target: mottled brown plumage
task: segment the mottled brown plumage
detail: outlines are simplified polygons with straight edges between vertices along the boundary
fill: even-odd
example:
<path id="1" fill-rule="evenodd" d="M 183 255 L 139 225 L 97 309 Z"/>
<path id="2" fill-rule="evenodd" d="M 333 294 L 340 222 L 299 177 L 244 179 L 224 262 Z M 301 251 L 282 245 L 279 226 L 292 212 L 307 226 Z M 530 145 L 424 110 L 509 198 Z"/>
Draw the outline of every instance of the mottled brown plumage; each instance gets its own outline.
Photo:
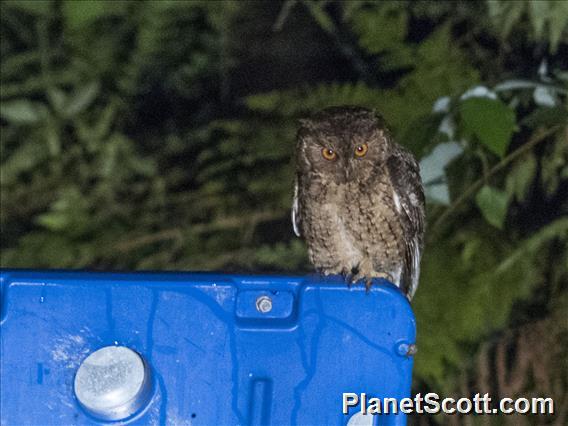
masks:
<path id="1" fill-rule="evenodd" d="M 323 274 L 344 274 L 352 283 L 363 278 L 368 286 L 372 277 L 383 277 L 395 283 L 411 299 L 418 285 L 419 267 L 423 246 L 425 204 L 418 163 L 410 153 L 393 141 L 382 119 L 368 109 L 357 107 L 332 107 L 324 110 L 301 122 L 297 145 L 297 172 L 292 215 L 295 233 L 306 239 L 310 261 Z"/>

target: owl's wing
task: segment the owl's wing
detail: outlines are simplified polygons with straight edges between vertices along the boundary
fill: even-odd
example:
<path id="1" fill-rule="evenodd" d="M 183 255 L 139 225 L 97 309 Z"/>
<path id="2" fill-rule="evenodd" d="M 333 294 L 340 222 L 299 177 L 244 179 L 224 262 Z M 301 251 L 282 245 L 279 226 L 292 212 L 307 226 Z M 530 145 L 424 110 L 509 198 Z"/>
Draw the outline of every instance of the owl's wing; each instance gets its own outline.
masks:
<path id="1" fill-rule="evenodd" d="M 425 217 L 425 197 L 420 175 L 419 165 L 411 153 L 394 143 L 394 148 L 391 156 L 387 161 L 387 166 L 393 187 L 395 205 L 399 213 L 404 234 L 405 246 L 405 260 L 399 286 L 406 293 L 408 298 L 412 299 L 418 285 L 420 270 L 420 260 L 422 255 Z"/>
<path id="2" fill-rule="evenodd" d="M 297 237 L 301 237 L 300 226 L 301 219 L 299 210 L 298 187 L 298 179 L 296 178 L 294 185 L 294 192 L 292 209 L 291 216 L 293 228 L 294 232 Z"/>

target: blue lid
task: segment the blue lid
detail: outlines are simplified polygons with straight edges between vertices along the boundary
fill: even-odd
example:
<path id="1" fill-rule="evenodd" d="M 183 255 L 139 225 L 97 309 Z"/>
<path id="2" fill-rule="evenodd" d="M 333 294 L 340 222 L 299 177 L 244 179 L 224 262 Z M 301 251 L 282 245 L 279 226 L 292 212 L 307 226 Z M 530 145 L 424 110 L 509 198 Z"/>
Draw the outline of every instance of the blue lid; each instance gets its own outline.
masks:
<path id="1" fill-rule="evenodd" d="M 415 342 L 415 320 L 408 301 L 396 287 L 381 279 L 367 293 L 363 286 L 347 287 L 339 278 L 235 275 L 199 273 L 104 273 L 49 271 L 4 270 L 0 272 L 1 290 L 1 395 L 2 425 L 103 424 L 112 421 L 89 411 L 78 399 L 74 383 L 79 368 L 90 354 L 108 346 L 127 347 L 141 356 L 145 367 L 137 370 L 139 384 L 144 382 L 148 390 L 130 393 L 141 396 L 123 422 L 128 424 L 275 425 L 345 425 L 361 407 L 352 407 L 347 415 L 342 413 L 343 392 L 349 392 L 377 397 L 405 398 L 410 395 L 412 360 L 404 349 Z M 405 416 L 399 415 L 377 416 L 375 424 L 405 424 Z"/>

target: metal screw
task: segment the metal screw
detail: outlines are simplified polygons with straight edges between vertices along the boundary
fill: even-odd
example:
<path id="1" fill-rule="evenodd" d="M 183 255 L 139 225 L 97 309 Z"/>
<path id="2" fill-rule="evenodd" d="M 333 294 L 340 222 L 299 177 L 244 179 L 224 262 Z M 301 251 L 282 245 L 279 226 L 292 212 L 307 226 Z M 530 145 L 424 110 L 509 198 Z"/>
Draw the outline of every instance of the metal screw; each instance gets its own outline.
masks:
<path id="1" fill-rule="evenodd" d="M 398 347 L 398 354 L 402 356 L 408 356 L 406 357 L 414 356 L 417 352 L 417 348 L 416 344 L 401 343 Z"/>
<path id="2" fill-rule="evenodd" d="M 272 309 L 272 300 L 270 297 L 266 296 L 261 296 L 257 298 L 256 303 L 256 308 L 259 312 L 263 313 L 267 313 L 271 311 Z"/>
<path id="3" fill-rule="evenodd" d="M 408 356 L 414 356 L 417 352 L 417 348 L 416 344 L 410 344 L 408 348 L 408 350 L 406 354 Z"/>

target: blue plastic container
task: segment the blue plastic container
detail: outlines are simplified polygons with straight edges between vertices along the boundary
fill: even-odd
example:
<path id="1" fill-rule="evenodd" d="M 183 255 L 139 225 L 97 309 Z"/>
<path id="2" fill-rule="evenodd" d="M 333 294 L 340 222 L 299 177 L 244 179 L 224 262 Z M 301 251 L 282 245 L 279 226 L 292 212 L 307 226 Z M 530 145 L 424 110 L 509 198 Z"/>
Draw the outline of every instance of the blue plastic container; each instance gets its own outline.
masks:
<path id="1" fill-rule="evenodd" d="M 140 355 L 149 373 L 147 390 L 137 411 L 118 424 L 229 425 L 346 425 L 360 407 L 352 407 L 347 415 L 342 413 L 343 392 L 365 393 L 370 397 L 391 397 L 399 399 L 410 396 L 412 358 L 404 349 L 415 342 L 415 321 L 409 303 L 396 287 L 381 280 L 367 293 L 362 285 L 349 288 L 337 278 L 229 275 L 197 273 L 107 273 L 4 270 L 0 272 L 1 292 L 1 425 L 39 425 L 104 424 L 109 422 L 89 412 L 79 402 L 74 384 L 79 367 L 90 354 L 106 346 L 126 346 Z M 407 423 L 404 414 L 374 416 L 374 424 L 398 425 Z"/>

